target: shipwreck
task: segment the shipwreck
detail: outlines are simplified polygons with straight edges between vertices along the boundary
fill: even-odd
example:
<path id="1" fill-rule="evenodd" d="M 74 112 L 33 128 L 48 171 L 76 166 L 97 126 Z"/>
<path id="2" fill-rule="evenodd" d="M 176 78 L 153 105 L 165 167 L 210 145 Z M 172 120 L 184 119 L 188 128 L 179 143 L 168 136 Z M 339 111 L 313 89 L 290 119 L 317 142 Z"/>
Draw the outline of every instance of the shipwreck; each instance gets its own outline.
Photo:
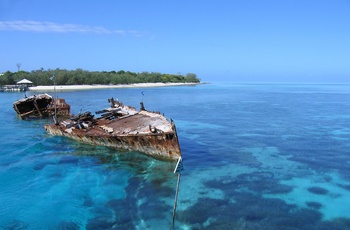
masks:
<path id="1" fill-rule="evenodd" d="M 13 107 L 17 114 L 23 119 L 40 118 L 47 117 L 55 115 L 62 116 L 70 116 L 70 105 L 66 103 L 65 99 L 59 98 L 54 99 L 51 95 L 47 94 L 38 94 L 20 99 L 14 102 Z"/>
<path id="2" fill-rule="evenodd" d="M 175 124 L 173 120 L 169 120 L 163 115 L 158 112 L 154 112 L 146 110 L 142 101 L 140 111 L 132 107 L 126 105 L 112 98 L 108 99 L 110 107 L 100 111 L 95 112 L 96 116 L 88 112 L 82 113 L 72 117 L 53 124 L 44 125 L 47 132 L 53 135 L 64 136 L 75 140 L 93 145 L 105 146 L 124 150 L 141 152 L 157 158 L 176 160 L 181 157 L 181 153 Z"/>

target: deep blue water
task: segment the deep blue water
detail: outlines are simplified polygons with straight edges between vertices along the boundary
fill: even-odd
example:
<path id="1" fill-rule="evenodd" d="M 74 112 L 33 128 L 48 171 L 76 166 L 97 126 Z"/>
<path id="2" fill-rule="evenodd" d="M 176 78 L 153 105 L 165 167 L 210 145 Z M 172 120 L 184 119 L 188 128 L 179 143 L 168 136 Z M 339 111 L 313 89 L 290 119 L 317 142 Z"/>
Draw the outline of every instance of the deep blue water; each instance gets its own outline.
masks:
<path id="1" fill-rule="evenodd" d="M 58 96 L 66 99 L 75 114 L 89 110 L 93 112 L 108 106 L 107 98 L 113 97 L 138 108 L 144 91 L 143 99 L 147 109 L 161 112 L 176 122 L 184 161 L 184 169 L 182 173 L 174 229 L 350 229 L 350 85 L 209 84 L 194 86 L 92 90 L 69 92 L 59 92 Z M 176 163 L 160 161 L 136 152 L 119 152 L 112 149 L 87 145 L 64 138 L 49 136 L 42 126 L 52 120 L 21 121 L 12 108 L 13 101 L 23 97 L 24 93 L 0 93 L 0 100 L 0 187 L 0 229 L 169 229 L 171 225 L 177 175 L 172 172 Z"/>

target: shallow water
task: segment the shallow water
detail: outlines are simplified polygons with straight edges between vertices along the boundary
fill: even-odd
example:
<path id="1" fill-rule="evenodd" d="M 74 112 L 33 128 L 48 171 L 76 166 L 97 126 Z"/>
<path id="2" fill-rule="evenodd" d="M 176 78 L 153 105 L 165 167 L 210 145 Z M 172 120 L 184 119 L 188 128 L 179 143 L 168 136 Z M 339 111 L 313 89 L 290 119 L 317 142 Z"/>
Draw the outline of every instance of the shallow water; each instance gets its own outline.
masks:
<path id="1" fill-rule="evenodd" d="M 294 85 L 210 84 L 206 85 L 157 88 L 108 89 L 67 92 L 59 92 L 58 96 L 66 99 L 75 114 L 81 111 L 96 111 L 108 106 L 107 98 L 113 97 L 138 108 L 142 99 L 147 109 L 161 112 L 176 122 L 185 167 L 182 173 L 174 229 L 350 229 L 350 179 L 348 174 L 350 167 L 350 85 Z M 0 125 L 1 129 L 0 176 L 1 193 L 0 200 L 0 228 L 5 229 L 167 229 L 171 227 L 173 206 L 177 176 L 172 172 L 176 163 L 160 161 L 136 152 L 119 152 L 112 149 L 87 145 L 60 137 L 53 137 L 45 133 L 43 126 L 52 120 L 21 121 L 16 116 L 11 103 L 22 97 L 24 93 L 0 93 Z"/>

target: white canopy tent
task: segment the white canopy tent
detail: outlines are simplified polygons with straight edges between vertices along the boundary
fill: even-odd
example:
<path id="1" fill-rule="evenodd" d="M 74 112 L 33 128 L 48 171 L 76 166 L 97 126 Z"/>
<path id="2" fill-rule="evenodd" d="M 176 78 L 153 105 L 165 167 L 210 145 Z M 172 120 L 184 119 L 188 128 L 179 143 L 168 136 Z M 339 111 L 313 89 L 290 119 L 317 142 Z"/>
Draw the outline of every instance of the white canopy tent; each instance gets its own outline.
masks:
<path id="1" fill-rule="evenodd" d="M 22 79 L 22 80 L 17 82 L 17 84 L 32 84 L 34 83 L 26 79 Z"/>

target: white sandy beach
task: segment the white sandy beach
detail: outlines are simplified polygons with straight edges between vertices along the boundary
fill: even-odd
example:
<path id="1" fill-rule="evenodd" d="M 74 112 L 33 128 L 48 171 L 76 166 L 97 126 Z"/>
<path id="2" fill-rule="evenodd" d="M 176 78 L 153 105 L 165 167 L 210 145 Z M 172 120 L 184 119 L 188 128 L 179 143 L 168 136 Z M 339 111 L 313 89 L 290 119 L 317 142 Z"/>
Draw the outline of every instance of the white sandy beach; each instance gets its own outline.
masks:
<path id="1" fill-rule="evenodd" d="M 56 88 L 56 91 L 60 91 L 81 90 L 95 89 L 116 88 L 137 88 L 156 87 L 177 86 L 182 86 L 197 85 L 202 83 L 136 83 L 134 84 L 129 84 L 109 85 L 60 85 L 52 86 L 54 85 L 48 86 L 35 86 L 27 88 L 31 91 L 54 91 Z"/>

